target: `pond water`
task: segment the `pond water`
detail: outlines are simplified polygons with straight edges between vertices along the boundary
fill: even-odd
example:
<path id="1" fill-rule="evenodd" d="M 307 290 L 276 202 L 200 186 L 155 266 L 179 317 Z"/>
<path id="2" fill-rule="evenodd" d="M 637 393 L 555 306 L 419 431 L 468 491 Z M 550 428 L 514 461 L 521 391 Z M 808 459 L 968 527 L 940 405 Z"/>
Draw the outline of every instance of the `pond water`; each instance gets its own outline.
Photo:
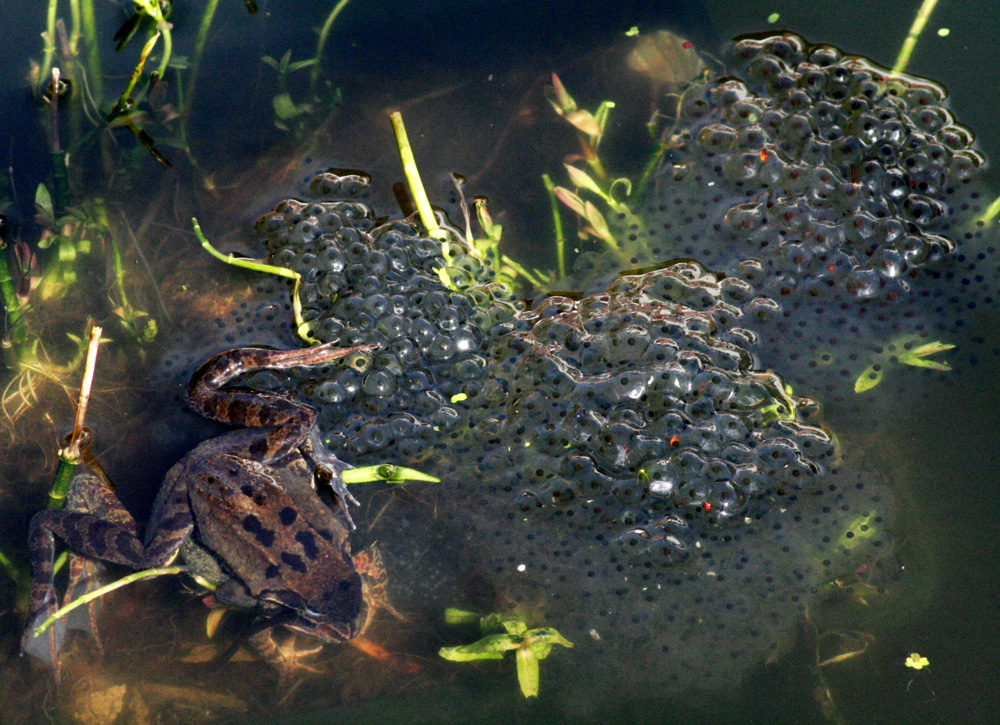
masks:
<path id="1" fill-rule="evenodd" d="M 572 301 L 547 314 L 565 323 L 559 350 L 532 358 L 552 320 L 524 322 L 526 302 L 503 301 L 523 316 L 510 343 L 498 322 L 487 373 L 520 392 L 503 399 L 496 437 L 451 433 L 439 410 L 413 411 L 424 437 L 365 427 L 337 406 L 348 379 L 261 374 L 251 384 L 300 392 L 319 407 L 327 441 L 349 464 L 400 463 L 439 476 L 442 482 L 359 487 L 354 550 L 376 543 L 386 562 L 389 595 L 405 621 L 381 612 L 365 635 L 370 649 L 330 643 L 286 678 L 238 646 L 251 621 L 234 615 L 209 639 L 202 590 L 189 579 L 166 576 L 111 593 L 100 611 L 100 641 L 78 634 L 64 650 L 60 687 L 39 660 L 18 654 L 26 591 L 2 579 L 0 719 L 6 722 L 319 722 L 609 721 L 708 723 L 988 723 L 1000 707 L 996 646 L 998 487 L 988 453 L 998 431 L 997 232 L 972 220 L 1000 191 L 994 165 L 948 200 L 957 212 L 929 230 L 953 237 L 958 247 L 911 279 L 912 294 L 893 305 L 871 300 L 824 311 L 808 303 L 786 306 L 783 322 L 742 339 L 755 361 L 726 368 L 728 346 L 681 334 L 736 387 L 766 368 L 783 377 L 766 402 L 783 404 L 783 383 L 818 405 L 795 399 L 791 412 L 764 414 L 734 405 L 733 425 L 760 424 L 755 447 L 802 453 L 780 470 L 815 476 L 815 496 L 768 492 L 729 528 L 720 524 L 725 497 L 677 503 L 677 533 L 692 537 L 666 554 L 689 560 L 651 568 L 613 550 L 631 525 L 650 533 L 623 481 L 652 482 L 652 428 L 668 418 L 645 394 L 605 409 L 600 441 L 586 432 L 586 414 L 619 376 L 579 374 L 588 361 L 571 355 Z M 737 73 L 728 49 L 736 35 L 784 31 L 892 66 L 919 6 L 917 2 L 854 3 L 582 2 L 347 3 L 335 20 L 318 65 L 293 65 L 314 57 L 317 33 L 336 3 L 261 3 L 255 16 L 232 0 L 217 8 L 193 87 L 202 6 L 177 0 L 171 16 L 174 63 L 159 88 L 140 82 L 136 122 L 171 165 L 161 164 L 120 119 L 111 129 L 95 121 L 95 105 L 106 112 L 125 87 L 146 34 L 145 27 L 117 54 L 112 39 L 131 7 L 94 3 L 100 76 L 81 36 L 79 63 L 55 53 L 74 86 L 57 104 L 37 100 L 29 74 L 43 56 L 44 7 L 12 0 L 0 66 L 3 179 L 0 191 L 9 259 L 36 257 L 24 342 L 7 318 L 0 467 L 0 551 L 26 572 L 28 521 L 45 503 L 60 437 L 70 428 L 80 368 L 67 365 L 92 319 L 106 328 L 88 420 L 95 453 L 126 507 L 144 523 L 164 474 L 188 449 L 223 430 L 186 410 L 183 390 L 198 363 L 224 348 L 250 344 L 297 347 L 289 285 L 276 277 L 223 265 L 200 250 L 189 223 L 195 215 L 216 248 L 259 256 L 268 251 L 254 223 L 283 199 L 307 197 L 309 179 L 329 168 L 364 171 L 373 183 L 352 199 L 393 220 L 411 212 L 388 113 L 401 111 L 429 197 L 460 228 L 465 225 L 452 174 L 462 174 L 466 197 L 486 196 L 508 259 L 559 278 L 552 212 L 541 174 L 569 187 L 564 159 L 586 169 L 576 132 L 545 99 L 554 71 L 584 110 L 614 101 L 599 157 L 610 173 L 638 181 L 653 149 L 645 128 L 655 109 L 669 118 L 665 83 L 631 69 L 627 58 L 642 38 L 664 28 L 686 39 L 670 62 L 702 52 L 710 76 Z M 991 164 L 1000 156 L 994 32 L 1000 16 L 996 3 L 943 3 L 932 15 L 906 70 L 947 87 L 948 107 Z M 518 614 L 529 627 L 554 627 L 572 642 L 540 663 L 541 697 L 526 701 L 518 691 L 514 652 L 499 662 L 445 663 L 438 648 L 476 641 L 478 628 L 443 624 L 445 607 Z M 651 202 L 638 208 L 637 236 L 673 227 L 700 234 L 699 214 L 758 197 L 722 200 L 726 193 L 668 186 L 661 168 Z M 588 478 L 615 490 L 615 501 L 570 492 L 576 503 L 535 503 L 556 482 Z M 923 358 L 949 363 L 950 371 L 902 364 L 904 334 L 956 346 Z M 729 273 L 722 245 L 694 238 L 669 253 Z M 582 295 L 608 286 L 578 270 L 547 288 Z M 60 223 L 36 219 L 36 187 L 51 189 Z M 624 311 L 636 340 L 653 335 L 641 303 Z M 600 245 L 573 240 L 577 218 L 563 207 L 570 257 Z M 884 374 L 879 386 L 857 394 L 854 382 L 873 363 Z M 441 384 L 458 415 L 491 417 Z M 646 370 L 625 353 L 613 353 L 614 372 Z M 71 44 L 75 2 L 56 6 Z M 640 255 L 615 262 L 617 271 L 655 266 Z M 694 424 L 663 440 L 691 449 Z M 596 312 L 585 329 L 598 340 L 604 312 Z M 553 419 L 573 442 L 545 438 Z M 61 158 L 69 173 L 64 187 L 51 172 Z M 675 144 L 665 163 L 690 162 Z M 906 665 L 913 652 L 931 663 L 919 670 Z M 517 291 L 542 304 L 528 283 Z M 800 452 L 821 439 L 822 454 Z"/>

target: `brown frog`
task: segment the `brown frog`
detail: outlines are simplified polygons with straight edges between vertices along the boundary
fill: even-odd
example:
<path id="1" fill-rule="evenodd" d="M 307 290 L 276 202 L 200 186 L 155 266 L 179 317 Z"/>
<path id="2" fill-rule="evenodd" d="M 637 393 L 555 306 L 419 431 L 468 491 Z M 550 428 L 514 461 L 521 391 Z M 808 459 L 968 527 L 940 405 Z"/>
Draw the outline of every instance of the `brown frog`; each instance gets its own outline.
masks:
<path id="1" fill-rule="evenodd" d="M 223 606 L 258 610 L 262 620 L 261 634 L 254 638 L 267 658 L 281 659 L 270 641 L 269 632 L 277 624 L 326 642 L 342 642 L 356 637 L 368 624 L 379 602 L 365 600 L 366 591 L 384 594 L 384 576 L 375 550 L 352 556 L 349 534 L 353 525 L 346 505 L 353 500 L 340 475 L 347 467 L 324 447 L 315 428 L 316 410 L 277 394 L 223 386 L 241 374 L 257 370 L 320 365 L 376 345 L 340 349 L 328 344 L 302 350 L 286 351 L 243 347 L 220 353 L 202 364 L 193 376 L 187 392 L 188 403 L 202 416 L 244 427 L 200 444 L 169 470 L 155 502 L 144 541 L 137 537 L 134 521 L 114 495 L 92 474 L 81 474 L 73 480 L 73 488 L 86 487 L 88 505 L 36 513 L 30 524 L 29 547 L 33 571 L 29 623 L 21 647 L 29 650 L 33 628 L 56 610 L 53 565 L 57 538 L 76 554 L 139 569 L 165 566 L 181 554 L 193 575 L 215 588 L 214 599 Z M 330 506 L 317 495 L 317 483 L 331 487 L 335 495 Z M 53 639 L 48 646 L 54 663 L 59 644 Z"/>

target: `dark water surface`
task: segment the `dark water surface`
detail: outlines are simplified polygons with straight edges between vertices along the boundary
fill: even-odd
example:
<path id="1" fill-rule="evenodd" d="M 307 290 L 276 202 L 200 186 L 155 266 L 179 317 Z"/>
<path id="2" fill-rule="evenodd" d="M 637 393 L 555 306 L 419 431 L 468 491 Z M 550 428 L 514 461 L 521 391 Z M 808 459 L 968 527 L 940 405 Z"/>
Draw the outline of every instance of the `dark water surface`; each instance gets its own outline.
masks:
<path id="1" fill-rule="evenodd" d="M 994 455 L 998 420 L 1000 316 L 983 293 L 955 326 L 961 302 L 907 308 L 955 345 L 949 373 L 894 366 L 884 383 L 863 397 L 851 391 L 852 380 L 798 371 L 790 379 L 797 393 L 817 398 L 851 468 L 884 494 L 892 514 L 891 551 L 883 558 L 894 575 L 820 610 L 788 608 L 766 656 L 722 664 L 717 656 L 704 659 L 719 672 L 657 678 L 645 642 L 669 642 L 678 662 L 696 660 L 707 641 L 671 633 L 673 620 L 600 621 L 636 640 L 634 663 L 622 646 L 575 639 L 541 665 L 542 698 L 526 703 L 516 691 L 513 661 L 469 665 L 438 662 L 435 650 L 465 640 L 438 624 L 441 608 L 503 600 L 502 580 L 457 557 L 487 561 L 507 555 L 501 544 L 480 559 L 469 552 L 494 522 L 479 509 L 463 521 L 461 501 L 441 500 L 431 484 L 361 497 L 359 547 L 377 539 L 384 548 L 396 607 L 412 615 L 404 624 L 383 615 L 368 636 L 401 658 L 384 664 L 348 647 L 331 645 L 314 662 L 321 671 L 281 683 L 267 665 L 240 655 L 221 665 L 210 664 L 239 632 L 237 625 L 207 641 L 205 611 L 185 581 L 147 581 L 111 595 L 101 620 L 104 656 L 83 636 L 71 648 L 59 691 L 45 668 L 17 654 L 19 624 L 12 585 L 0 584 L 0 722 L 321 722 L 993 723 L 999 710 L 1000 497 Z M 272 98 L 281 91 L 263 56 L 307 59 L 331 3 L 264 3 L 251 18 L 239 1 L 221 2 L 208 41 L 187 134 L 198 169 L 171 141 L 178 126 L 149 127 L 172 168 L 160 167 L 124 128 L 103 135 L 113 171 L 101 170 L 98 137 L 93 138 L 75 197 L 105 200 L 109 224 L 124 252 L 129 300 L 148 311 L 160 327 L 157 339 L 146 347 L 131 342 L 116 317 L 110 265 L 99 252 L 88 258 L 92 269 L 61 299 L 35 303 L 41 338 L 55 363 L 69 356 L 65 333 L 81 334 L 87 315 L 102 320 L 112 341 L 103 351 L 88 425 L 96 431 L 94 451 L 119 487 L 119 498 L 143 522 L 166 469 L 194 444 L 219 430 L 183 410 L 183 387 L 195 363 L 228 345 L 295 345 L 284 285 L 223 266 L 200 251 L 188 226 L 194 214 L 219 248 L 261 252 L 252 234 L 253 222 L 281 199 L 301 194 L 306 180 L 328 167 L 363 169 L 375 179 L 366 201 L 382 214 L 397 215 L 392 187 L 403 179 L 386 112 L 401 110 L 431 200 L 454 211 L 453 171 L 466 177 L 504 226 L 504 252 L 529 267 L 555 264 L 548 198 L 540 181 L 542 172 L 563 181 L 562 159 L 578 150 L 573 133 L 544 100 L 543 88 L 556 70 L 584 109 L 610 97 L 617 103 L 603 148 L 605 163 L 623 175 L 636 176 L 644 159 L 642 128 L 651 110 L 650 87 L 623 64 L 629 27 L 670 29 L 721 58 L 724 42 L 739 34 L 782 28 L 891 66 L 920 3 L 897 1 L 863 4 L 848 0 L 821 2 L 350 2 L 335 24 L 322 64 L 319 95 L 342 99 L 288 127 L 275 128 Z M 946 85 L 954 115 L 977 134 L 978 146 L 992 164 L 983 175 L 990 199 L 1000 190 L 995 3 L 942 1 L 907 69 Z M 11 0 L 4 16 L 17 17 L 0 34 L 0 159 L 4 208 L 14 236 L 34 245 L 39 235 L 31 199 L 51 172 L 43 116 L 24 79 L 41 54 L 44 4 Z M 1 377 L 27 390 L 25 407 L 11 397 L 0 437 L 0 550 L 22 563 L 29 516 L 44 503 L 56 442 L 70 422 L 78 372 L 64 376 L 67 392 L 40 374 Z M 135 61 L 139 38 L 117 55 L 111 37 L 128 13 L 115 4 L 97 2 L 106 101 L 118 96 Z M 587 619 L 566 583 L 517 603 L 544 613 L 550 627 Z M 176 0 L 174 54 L 190 55 L 200 22 L 200 5 Z M 309 68 L 288 75 L 288 91 L 297 103 L 309 100 Z M 673 614 L 695 619 L 711 609 L 694 591 Z M 980 249 L 938 269 L 959 279 Z M 715 638 L 720 647 L 736 649 L 740 623 Z M 930 667 L 917 673 L 903 664 L 912 651 L 930 659 Z M 856 649 L 864 652 L 821 667 L 817 663 Z M 679 671 L 664 649 L 663 673 Z M 944 297 L 963 286 L 941 282 Z"/>

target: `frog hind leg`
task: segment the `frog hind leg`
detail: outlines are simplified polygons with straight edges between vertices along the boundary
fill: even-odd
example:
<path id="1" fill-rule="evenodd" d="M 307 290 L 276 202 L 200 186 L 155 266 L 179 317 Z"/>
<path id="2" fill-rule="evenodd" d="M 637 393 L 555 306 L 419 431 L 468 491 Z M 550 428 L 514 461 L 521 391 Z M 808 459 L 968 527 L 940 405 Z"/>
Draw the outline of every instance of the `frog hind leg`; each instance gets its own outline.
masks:
<path id="1" fill-rule="evenodd" d="M 326 364 L 350 354 L 376 348 L 377 343 L 338 349 L 332 342 L 316 347 L 287 351 L 259 348 L 237 348 L 222 352 L 203 363 L 193 375 L 187 391 L 188 404 L 199 414 L 210 419 L 251 428 L 264 429 L 249 451 L 257 461 L 268 463 L 288 455 L 304 442 L 315 424 L 316 411 L 309 406 L 292 400 L 282 395 L 241 388 L 225 388 L 226 384 L 241 375 L 261 369 L 285 369 Z"/>
<path id="2" fill-rule="evenodd" d="M 94 514 L 120 525 L 136 536 L 137 528 L 134 519 L 120 503 L 111 486 L 103 476 L 96 476 L 96 481 L 91 481 L 89 476 L 77 476 L 70 489 L 66 502 L 66 509 Z M 62 604 L 66 606 L 77 599 L 98 589 L 106 583 L 105 568 L 95 560 L 76 553 L 71 553 L 68 562 L 69 577 Z M 67 628 L 88 630 L 93 638 L 99 651 L 103 656 L 103 647 L 97 618 L 102 600 L 96 599 L 87 604 L 85 612 L 76 610 L 67 617 Z"/>
<path id="3" fill-rule="evenodd" d="M 144 569 L 163 565 L 173 559 L 180 545 L 193 528 L 193 518 L 189 510 L 179 512 L 162 522 L 160 530 L 147 547 L 135 534 L 134 521 L 130 526 L 87 512 L 67 510 L 42 510 L 31 519 L 28 543 L 33 575 L 30 597 L 29 623 L 22 638 L 22 651 L 31 652 L 37 648 L 30 646 L 36 627 L 56 612 L 56 595 L 54 581 L 54 568 L 56 539 L 63 541 L 75 554 L 107 561 L 136 569 Z M 50 654 L 57 653 L 62 642 L 57 642 L 48 649 Z M 115 508 L 125 511 L 116 498 Z"/>

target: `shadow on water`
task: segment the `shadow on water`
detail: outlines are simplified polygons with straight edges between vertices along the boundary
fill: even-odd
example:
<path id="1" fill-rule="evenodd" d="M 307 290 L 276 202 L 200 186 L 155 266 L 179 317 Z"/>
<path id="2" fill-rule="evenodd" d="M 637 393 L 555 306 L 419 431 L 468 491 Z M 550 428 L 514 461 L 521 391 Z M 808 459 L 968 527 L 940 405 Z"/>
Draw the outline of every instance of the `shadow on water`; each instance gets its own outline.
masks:
<path id="1" fill-rule="evenodd" d="M 20 632 L 10 582 L 2 583 L 0 719 L 11 722 L 194 722 L 224 721 L 481 722 L 609 721 L 712 723 L 988 722 L 996 707 L 998 659 L 989 636 L 998 586 L 995 475 L 989 454 L 996 435 L 996 316 L 982 298 L 966 329 L 947 330 L 959 347 L 952 374 L 906 368 L 860 399 L 845 380 L 815 391 L 807 372 L 794 379 L 795 391 L 818 399 L 854 474 L 892 493 L 892 576 L 876 579 L 872 560 L 847 573 L 798 617 L 777 625 L 771 656 L 701 689 L 611 687 L 616 678 L 630 679 L 628 658 L 583 630 L 574 650 L 558 651 L 541 667 L 542 696 L 526 704 L 516 691 L 513 659 L 459 666 L 436 658 L 438 647 L 457 643 L 454 631 L 438 624 L 444 605 L 487 610 L 505 602 L 485 554 L 497 523 L 478 510 L 463 521 L 460 503 L 428 486 L 362 495 L 360 542 L 384 545 L 393 599 L 409 621 L 380 618 L 367 636 L 400 658 L 385 664 L 349 646 L 329 645 L 308 663 L 321 671 L 278 684 L 274 671 L 241 649 L 227 663 L 216 662 L 248 623 L 234 615 L 211 641 L 205 637 L 206 614 L 190 581 L 154 579 L 114 593 L 103 606 L 102 651 L 85 635 L 70 644 L 59 691 L 41 664 L 16 655 Z M 164 473 L 186 450 L 221 430 L 184 409 L 182 392 L 195 365 L 221 348 L 249 343 L 294 346 L 288 284 L 221 265 L 197 249 L 188 220 L 196 215 L 217 248 L 261 255 L 253 222 L 282 198 L 301 195 L 310 176 L 329 167 L 364 169 L 376 180 L 364 200 L 379 212 L 398 216 L 392 188 L 402 177 L 386 112 L 401 109 L 431 198 L 460 219 L 450 173 L 464 174 L 470 193 L 488 195 L 509 255 L 544 269 L 553 265 L 551 215 L 539 174 L 562 177 L 562 160 L 579 148 L 542 93 L 554 70 L 588 109 L 609 96 L 618 103 L 601 154 L 611 168 L 631 170 L 641 163 L 651 102 L 649 84 L 623 70 L 627 28 L 668 26 L 710 51 L 735 34 L 768 29 L 771 6 L 757 3 L 550 3 L 496 2 L 405 4 L 393 9 L 353 0 L 336 24 L 323 64 L 324 93 L 341 99 L 317 112 L 279 119 L 289 130 L 275 128 L 276 74 L 260 57 L 308 58 L 327 8 L 266 2 L 252 19 L 239 2 L 220 9 L 207 49 L 188 131 L 196 169 L 174 145 L 161 145 L 174 167 L 159 166 L 124 128 L 96 138 L 76 198 L 98 199 L 125 261 L 127 299 L 158 321 L 156 340 L 139 345 L 124 331 L 111 263 L 94 253 L 73 286 L 40 305 L 46 325 L 37 332 L 53 362 L 67 360 L 89 314 L 105 319 L 111 341 L 102 350 L 89 419 L 97 437 L 94 449 L 130 511 L 144 522 Z M 28 519 L 40 507 L 56 464 L 55 443 L 70 424 L 79 371 L 52 379 L 39 374 L 25 380 L 0 434 L 0 550 L 25 562 Z M 21 80 L 36 57 L 44 13 L 26 3 L 17 16 L 34 19 L 4 29 L 8 52 L 0 63 L 0 158 L 10 171 L 4 200 L 14 239 L 34 244 L 40 233 L 32 202 L 36 185 L 50 179 L 51 159 L 41 110 Z M 990 42 L 959 9 L 945 7 L 934 20 L 953 35 L 925 37 L 912 69 L 948 83 L 957 117 L 979 132 L 982 151 L 996 158 L 995 109 L 981 92 L 986 72 L 968 73 L 969 59 L 951 40 L 979 49 Z M 913 2 L 882 3 L 877 22 L 854 17 L 855 3 L 781 9 L 780 23 L 805 36 L 891 62 L 915 10 Z M 173 19 L 175 48 L 191 48 L 201 14 L 178 0 Z M 104 58 L 107 87 L 121 89 L 138 49 Z M 640 633 L 681 624 L 618 622 L 602 618 L 604 632 Z M 583 607 L 560 587 L 537 593 L 539 612 L 562 613 L 546 594 Z M 110 36 L 127 16 L 99 5 L 98 31 Z M 307 69 L 289 76 L 288 94 L 308 102 Z M 912 650 L 930 657 L 930 670 L 908 670 L 903 662 Z M 101 152 L 121 163 L 110 174 L 98 170 Z M 39 252 L 39 266 L 52 265 L 53 250 Z M 856 649 L 858 655 L 816 665 Z M 160 139 L 177 130 L 166 121 Z"/>

